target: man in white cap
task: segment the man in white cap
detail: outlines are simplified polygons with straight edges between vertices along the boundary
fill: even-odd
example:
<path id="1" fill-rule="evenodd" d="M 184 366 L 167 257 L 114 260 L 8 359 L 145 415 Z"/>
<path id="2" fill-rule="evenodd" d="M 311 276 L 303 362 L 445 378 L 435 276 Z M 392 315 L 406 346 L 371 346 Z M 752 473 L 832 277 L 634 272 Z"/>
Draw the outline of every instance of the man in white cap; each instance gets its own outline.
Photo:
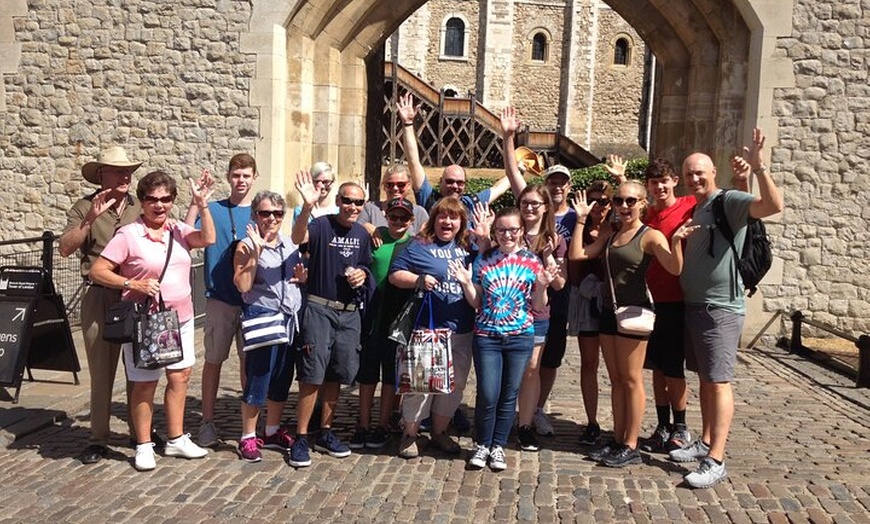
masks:
<path id="1" fill-rule="evenodd" d="M 140 204 L 130 192 L 132 174 L 142 163 L 129 160 L 124 148 L 115 146 L 101 151 L 96 161 L 86 163 L 82 168 L 82 176 L 89 182 L 99 185 L 100 189 L 77 201 L 67 213 L 67 224 L 59 241 L 59 253 L 65 257 L 78 250 L 81 258 L 81 273 L 86 282 L 81 301 L 81 325 L 89 369 L 91 389 L 90 405 L 91 413 L 91 442 L 79 458 L 84 465 L 99 462 L 107 453 L 113 384 L 120 352 L 120 345 L 104 341 L 102 337 L 105 314 L 110 305 L 120 300 L 120 290 L 104 288 L 87 280 L 90 268 L 119 227 L 135 221 L 141 213 Z M 128 382 L 128 402 L 130 388 Z"/>

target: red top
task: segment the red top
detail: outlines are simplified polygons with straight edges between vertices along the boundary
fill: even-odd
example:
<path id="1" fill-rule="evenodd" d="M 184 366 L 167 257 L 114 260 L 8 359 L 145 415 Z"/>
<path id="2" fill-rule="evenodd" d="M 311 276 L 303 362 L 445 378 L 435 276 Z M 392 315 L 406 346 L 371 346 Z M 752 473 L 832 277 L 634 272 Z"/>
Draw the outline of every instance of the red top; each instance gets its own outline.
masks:
<path id="1" fill-rule="evenodd" d="M 677 198 L 676 202 L 670 207 L 663 209 L 650 208 L 644 221 L 647 225 L 660 231 L 664 234 L 669 242 L 677 229 L 687 220 L 692 217 L 695 204 L 695 198 L 691 196 L 683 196 Z M 665 270 L 657 260 L 654 258 L 647 271 L 646 281 L 655 302 L 683 302 L 683 295 L 678 276 L 672 275 Z"/>

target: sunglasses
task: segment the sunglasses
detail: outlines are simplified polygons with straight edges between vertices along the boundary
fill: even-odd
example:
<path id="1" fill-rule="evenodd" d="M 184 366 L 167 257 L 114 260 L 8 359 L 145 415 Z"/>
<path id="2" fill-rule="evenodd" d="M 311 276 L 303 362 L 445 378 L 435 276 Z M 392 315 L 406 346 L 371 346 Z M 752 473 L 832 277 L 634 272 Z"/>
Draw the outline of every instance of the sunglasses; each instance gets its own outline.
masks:
<path id="1" fill-rule="evenodd" d="M 173 202 L 175 197 L 171 196 L 158 197 L 147 195 L 142 198 L 142 200 L 147 203 L 154 204 L 158 203 L 169 204 Z"/>
<path id="2" fill-rule="evenodd" d="M 613 204 L 617 207 L 621 207 L 624 203 L 627 207 L 631 208 L 635 206 L 639 200 L 635 197 L 630 197 L 624 198 L 616 196 L 612 198 Z"/>
<path id="3" fill-rule="evenodd" d="M 539 208 L 543 205 L 544 205 L 544 202 L 533 201 L 527 200 L 522 200 L 520 203 L 520 207 L 523 208 L 529 208 L 533 210 L 537 210 Z"/>
<path id="4" fill-rule="evenodd" d="M 359 207 L 363 206 L 365 203 L 365 199 L 353 199 L 349 197 L 344 196 L 340 196 L 340 200 L 342 204 L 347 205 L 353 205 Z"/>
<path id="5" fill-rule="evenodd" d="M 406 223 L 410 221 L 412 217 L 411 215 L 404 213 L 391 213 L 387 215 L 388 220 L 394 222 Z"/>
<path id="6" fill-rule="evenodd" d="M 520 227 L 498 227 L 494 229 L 496 233 L 504 235 L 509 234 L 512 236 L 517 235 L 521 229 Z"/>
<path id="7" fill-rule="evenodd" d="M 385 182 L 384 185 L 387 189 L 395 188 L 399 190 L 404 190 L 407 186 L 408 182 Z"/>
<path id="8" fill-rule="evenodd" d="M 333 180 L 323 179 L 315 179 L 313 182 L 314 185 L 321 185 L 328 189 L 333 184 Z"/>
<path id="9" fill-rule="evenodd" d="M 277 219 L 283 218 L 286 212 L 282 210 L 258 210 L 256 213 L 258 217 L 263 218 L 267 218 L 273 216 Z"/>
<path id="10" fill-rule="evenodd" d="M 591 205 L 594 203 L 598 203 L 599 206 L 604 207 L 608 206 L 611 202 L 607 197 L 602 197 L 597 199 L 591 198 L 587 198 L 586 203 L 587 201 L 587 205 Z"/>
<path id="11" fill-rule="evenodd" d="M 465 186 L 467 181 L 463 180 L 451 179 L 443 179 L 443 183 L 446 185 Z"/>

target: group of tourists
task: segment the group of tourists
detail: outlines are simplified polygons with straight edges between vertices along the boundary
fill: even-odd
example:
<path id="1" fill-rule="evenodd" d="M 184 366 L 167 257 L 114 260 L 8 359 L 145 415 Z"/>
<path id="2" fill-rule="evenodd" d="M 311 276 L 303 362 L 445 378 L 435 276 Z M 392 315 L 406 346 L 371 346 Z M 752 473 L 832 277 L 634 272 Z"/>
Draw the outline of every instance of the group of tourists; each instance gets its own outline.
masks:
<path id="1" fill-rule="evenodd" d="M 544 170 L 516 160 L 514 138 L 521 125 L 512 107 L 501 114 L 506 174 L 491 187 L 473 195 L 466 192 L 466 170 L 454 164 L 444 169 L 437 189 L 431 185 L 419 160 L 413 99 L 406 93 L 397 104 L 407 165 L 392 165 L 381 177 L 382 200 L 370 200 L 366 190 L 354 181 L 337 184 L 336 172 L 324 161 L 295 174 L 295 187 L 301 203 L 293 212 L 292 225 L 283 221 L 289 211 L 282 195 L 266 190 L 253 193 L 257 162 L 247 153 L 233 155 L 226 174 L 230 196 L 209 203 L 216 182 L 208 171 L 190 182 L 191 202 L 183 221 L 169 218 L 178 193 L 174 178 L 161 170 L 146 174 L 132 190 L 131 176 L 138 167 L 119 146 L 107 149 L 82 168 L 83 177 L 101 188 L 72 205 L 59 248 L 64 257 L 79 250 L 85 289 L 82 300 L 82 328 L 91 377 L 91 440 L 80 461 L 93 464 L 107 455 L 112 384 L 122 354 L 128 382 L 128 423 L 138 471 L 156 468 L 155 446 L 166 456 L 201 458 L 224 437 L 214 419 L 222 367 L 235 343 L 241 371 L 239 456 L 248 463 L 262 460 L 262 449 L 281 450 L 292 467 L 310 466 L 312 450 L 341 459 L 356 449 L 384 447 L 398 427 L 398 456 L 411 460 L 429 446 L 452 456 L 463 451 L 448 429 L 467 424 L 460 404 L 472 368 L 477 382 L 474 404 L 474 447 L 468 451 L 469 468 L 507 469 L 506 448 L 513 432 L 520 451 L 538 451 L 539 439 L 556 431 L 545 411 L 570 336 L 578 336 L 586 424 L 579 440 L 593 460 L 614 468 L 643 462 L 640 451 L 667 452 L 673 461 L 701 461 L 684 479 L 692 487 L 709 487 L 725 478 L 724 452 L 734 408 L 731 386 L 745 303 L 729 242 L 720 241 L 710 203 L 720 192 L 712 159 L 698 152 L 683 162 L 682 175 L 665 159 L 652 160 L 641 181 L 626 179 L 623 159 L 611 155 L 606 166 L 618 185 L 602 180 L 572 193 L 570 170 L 558 164 Z M 397 393 L 396 352 L 402 348 L 387 336 L 401 304 L 424 295 L 430 328 L 449 330 L 454 385 L 449 393 Z M 141 370 L 134 365 L 132 344 L 112 344 L 101 339 L 107 307 L 121 299 L 164 303 L 179 314 L 183 360 L 160 370 Z M 724 194 L 724 210 L 740 250 L 748 218 L 761 218 L 782 210 L 782 200 L 763 161 L 764 136 L 757 129 L 744 155 L 733 160 L 735 190 Z M 203 248 L 206 295 L 200 425 L 196 440 L 183 429 L 187 386 L 195 358 L 190 249 Z M 359 385 L 359 407 L 355 429 L 346 442 L 332 428 L 342 385 Z M 702 429 L 694 441 L 686 424 L 686 367 L 699 374 Z M 656 310 L 652 334 L 625 334 L 615 312 L 626 305 Z M 602 432 L 598 417 L 598 354 L 602 355 L 611 384 L 612 432 Z M 651 438 L 639 438 L 645 409 L 643 367 L 652 368 L 657 424 Z M 153 400 L 161 374 L 168 378 L 164 396 L 167 440 L 152 432 Z M 292 380 L 298 381 L 295 432 L 281 424 Z M 278 339 L 255 345 L 252 327 L 268 320 L 277 326 Z M 517 205 L 492 212 L 488 205 L 510 189 Z M 751 172 L 758 179 L 758 196 L 745 192 Z M 540 184 L 527 184 L 524 170 L 543 176 Z M 690 195 L 678 198 L 674 192 L 681 178 Z M 379 383 L 379 412 L 372 414 Z"/>

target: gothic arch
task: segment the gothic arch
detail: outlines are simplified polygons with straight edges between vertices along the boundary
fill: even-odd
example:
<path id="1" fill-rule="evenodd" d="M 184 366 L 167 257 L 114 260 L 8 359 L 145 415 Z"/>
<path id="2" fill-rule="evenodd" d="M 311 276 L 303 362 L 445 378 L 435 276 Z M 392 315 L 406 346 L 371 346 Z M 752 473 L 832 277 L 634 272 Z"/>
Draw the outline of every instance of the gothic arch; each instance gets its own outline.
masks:
<path id="1" fill-rule="evenodd" d="M 245 51 L 258 53 L 256 77 L 251 86 L 251 103 L 261 109 L 261 129 L 256 154 L 272 175 L 271 186 L 279 190 L 285 188 L 285 180 L 297 167 L 318 160 L 330 160 L 343 176 L 363 172 L 365 149 L 366 70 L 364 61 L 405 19 L 427 1 L 390 2 L 385 0 L 255 0 L 249 33 L 244 35 Z M 791 1 L 776 0 L 608 0 L 608 4 L 636 29 L 658 59 L 652 153 L 678 161 L 692 150 L 709 151 L 721 166 L 758 121 L 775 143 L 776 123 L 771 111 L 773 89 L 792 82 L 790 61 L 774 56 L 775 38 L 791 32 Z"/>

